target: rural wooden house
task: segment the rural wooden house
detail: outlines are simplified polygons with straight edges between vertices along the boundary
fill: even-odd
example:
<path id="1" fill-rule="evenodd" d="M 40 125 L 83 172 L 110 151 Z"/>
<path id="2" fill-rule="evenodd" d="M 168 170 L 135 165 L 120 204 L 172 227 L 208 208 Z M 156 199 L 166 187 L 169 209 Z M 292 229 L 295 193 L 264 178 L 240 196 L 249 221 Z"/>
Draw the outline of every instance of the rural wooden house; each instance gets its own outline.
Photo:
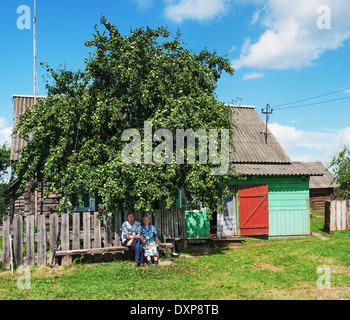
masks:
<path id="1" fill-rule="evenodd" d="M 315 162 L 305 163 L 305 166 L 307 166 L 314 170 L 322 171 L 325 173 L 321 176 L 314 176 L 310 177 L 310 186 L 309 184 L 310 192 L 310 210 L 320 210 L 325 211 L 325 202 L 328 201 L 334 200 L 335 194 L 335 189 L 337 185 L 334 180 L 333 176 L 322 163 L 323 162 Z"/>
<path id="2" fill-rule="evenodd" d="M 31 183 L 27 184 L 23 193 L 17 193 L 19 183 L 19 179 L 15 179 L 10 187 L 12 195 L 10 203 L 10 213 L 18 213 L 26 216 L 32 214 L 36 217 L 41 214 L 49 215 L 51 213 L 56 211 L 56 207 L 60 196 L 50 193 L 49 198 L 42 201 L 41 200 L 42 195 L 47 184 L 41 182 L 41 190 L 34 192 L 30 192 Z M 17 95 L 13 95 L 13 129 L 15 128 L 21 114 L 23 114 L 25 110 L 34 104 L 34 96 Z M 18 135 L 13 135 L 12 140 L 10 158 L 10 162 L 17 161 L 20 157 L 19 150 L 23 148 L 26 144 L 24 140 L 19 138 Z M 76 211 L 82 212 L 89 211 L 95 211 L 96 207 L 95 204 L 95 200 L 86 197 L 83 199 L 84 207 L 77 207 Z M 44 97 L 36 97 L 39 99 L 46 98 Z"/>
<path id="3" fill-rule="evenodd" d="M 210 221 L 206 218 L 205 211 L 186 211 L 187 237 L 194 239 L 203 239 L 241 236 L 270 237 L 306 236 L 310 234 L 309 215 L 309 185 L 310 177 L 321 176 L 325 173 L 322 168 L 312 166 L 299 162 L 293 162 L 285 152 L 273 134 L 268 130 L 268 139 L 266 144 L 265 139 L 266 125 L 253 106 L 232 106 L 234 110 L 233 122 L 235 126 L 234 139 L 235 152 L 231 152 L 230 159 L 234 164 L 236 173 L 240 176 L 231 181 L 230 189 L 235 195 L 224 200 L 225 212 Z M 181 202 L 177 205 L 181 206 Z"/>
<path id="4" fill-rule="evenodd" d="M 172 231 L 168 236 L 173 237 L 179 237 L 180 229 L 185 227 L 188 240 L 209 240 L 211 236 L 217 238 L 231 236 L 254 236 L 275 237 L 309 235 L 309 185 L 310 177 L 323 175 L 325 170 L 304 163 L 292 162 L 272 133 L 267 131 L 269 141 L 265 142 L 265 124 L 253 106 L 231 106 L 234 110 L 233 122 L 235 126 L 235 135 L 234 139 L 235 151 L 230 153 L 230 158 L 233 163 L 238 177 L 231 181 L 230 188 L 234 196 L 224 199 L 225 213 L 208 220 L 205 209 L 201 210 L 191 210 L 186 201 L 184 194 L 180 191 L 176 207 L 183 210 L 185 214 L 185 226 L 179 227 L 178 221 L 172 222 Z M 11 186 L 13 194 L 10 211 L 14 213 L 40 215 L 53 213 L 59 196 L 50 194 L 49 200 L 40 201 L 42 190 L 34 193 L 29 192 L 29 184 L 23 194 L 16 194 L 17 179 Z M 25 109 L 33 105 L 34 99 L 30 96 L 16 96 L 12 96 L 14 101 L 13 124 L 14 128 L 20 116 Z M 24 142 L 15 135 L 12 137 L 11 156 L 11 161 L 16 161 L 21 156 L 16 152 L 24 147 Z M 76 208 L 76 211 L 87 212 L 92 212 L 96 210 L 94 201 L 87 198 L 83 208 Z M 43 183 L 42 189 L 46 187 Z"/>
<path id="5" fill-rule="evenodd" d="M 41 185 L 41 192 L 30 192 L 31 183 L 28 183 L 25 188 L 24 192 L 18 193 L 19 179 L 17 178 L 12 183 L 9 188 L 11 193 L 10 204 L 10 214 L 20 214 L 24 216 L 33 215 L 38 216 L 38 213 L 45 213 L 48 215 L 56 210 L 57 201 L 58 197 L 56 195 L 50 194 L 50 198 L 40 202 L 41 195 L 43 191 L 44 184 Z M 21 114 L 28 108 L 34 104 L 34 96 L 13 95 L 13 129 L 15 129 Z M 25 141 L 14 134 L 12 137 L 10 160 L 12 162 L 17 161 L 20 157 L 20 155 L 17 151 L 25 147 Z"/>

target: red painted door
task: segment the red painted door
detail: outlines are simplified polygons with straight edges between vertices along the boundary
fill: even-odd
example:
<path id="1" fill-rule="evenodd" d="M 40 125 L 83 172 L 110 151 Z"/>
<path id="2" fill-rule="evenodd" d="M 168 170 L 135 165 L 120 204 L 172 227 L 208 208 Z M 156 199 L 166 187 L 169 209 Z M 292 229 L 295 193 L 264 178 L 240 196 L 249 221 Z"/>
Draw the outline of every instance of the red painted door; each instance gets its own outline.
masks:
<path id="1" fill-rule="evenodd" d="M 239 221 L 240 235 L 252 236 L 255 235 L 268 235 L 269 231 L 268 224 L 269 226 L 268 215 L 268 185 L 247 185 L 245 186 L 239 186 Z"/>

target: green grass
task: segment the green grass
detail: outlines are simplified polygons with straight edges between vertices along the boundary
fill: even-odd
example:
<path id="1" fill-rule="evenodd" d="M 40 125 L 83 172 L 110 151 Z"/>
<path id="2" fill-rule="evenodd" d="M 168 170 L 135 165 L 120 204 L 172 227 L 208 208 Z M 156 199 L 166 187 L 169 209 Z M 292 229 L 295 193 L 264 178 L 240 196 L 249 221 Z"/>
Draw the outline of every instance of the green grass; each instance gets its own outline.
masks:
<path id="1" fill-rule="evenodd" d="M 205 253 L 191 258 L 181 257 L 173 260 L 174 264 L 167 266 L 137 268 L 133 262 L 120 260 L 108 263 L 100 263 L 90 264 L 78 263 L 69 267 L 59 268 L 54 273 L 48 268 L 36 268 L 32 270 L 30 280 L 31 288 L 26 290 L 17 289 L 17 281 L 22 273 L 12 275 L 9 271 L 0 272 L 0 299 L 143 299 L 293 299 L 350 299 L 350 231 L 334 232 L 330 235 L 322 231 L 324 221 L 315 217 L 320 213 L 315 213 L 311 220 L 311 230 L 332 238 L 324 241 L 316 237 L 284 240 L 250 241 L 233 249 L 218 249 L 190 246 L 187 253 Z M 321 276 L 317 272 L 317 268 L 322 265 L 328 266 L 331 271 L 331 290 L 321 290 L 317 288 L 317 279 Z"/>

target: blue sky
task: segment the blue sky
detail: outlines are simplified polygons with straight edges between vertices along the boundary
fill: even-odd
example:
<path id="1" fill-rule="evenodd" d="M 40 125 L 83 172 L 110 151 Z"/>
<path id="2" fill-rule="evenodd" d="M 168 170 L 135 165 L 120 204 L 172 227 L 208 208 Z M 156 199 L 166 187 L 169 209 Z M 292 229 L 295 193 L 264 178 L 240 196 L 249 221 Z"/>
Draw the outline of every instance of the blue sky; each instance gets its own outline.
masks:
<path id="1" fill-rule="evenodd" d="M 350 97 L 350 0 L 247 0 L 85 0 L 62 0 L 58 2 L 43 0 L 37 0 L 37 61 L 45 60 L 54 68 L 65 63 L 69 69 L 83 68 L 83 58 L 88 57 L 88 50 L 84 45 L 85 41 L 91 39 L 102 13 L 125 35 L 129 33 L 130 27 L 148 26 L 155 27 L 167 25 L 173 34 L 180 28 L 183 38 L 191 49 L 198 51 L 206 47 L 228 57 L 236 71 L 233 77 L 224 74 L 218 85 L 217 94 L 221 101 L 230 102 L 238 97 L 242 99 L 241 104 L 254 105 L 259 113 L 268 103 L 272 107 L 337 91 L 339 92 L 301 103 L 306 104 Z M 297 108 L 275 110 L 270 119 L 270 127 L 293 160 L 319 160 L 328 165 L 332 157 L 337 154 L 344 145 L 350 146 L 350 98 L 329 103 Z M 0 24 L 2 47 L 0 54 L 1 71 L 0 100 L 0 144 L 10 139 L 12 120 L 12 94 L 33 94 L 33 52 L 32 29 L 18 29 L 17 20 L 23 13 L 17 13 L 18 6 L 25 5 L 33 9 L 33 0 L 3 0 L 0 14 Z M 42 76 L 46 73 L 38 66 L 38 92 L 41 96 L 46 94 Z"/>

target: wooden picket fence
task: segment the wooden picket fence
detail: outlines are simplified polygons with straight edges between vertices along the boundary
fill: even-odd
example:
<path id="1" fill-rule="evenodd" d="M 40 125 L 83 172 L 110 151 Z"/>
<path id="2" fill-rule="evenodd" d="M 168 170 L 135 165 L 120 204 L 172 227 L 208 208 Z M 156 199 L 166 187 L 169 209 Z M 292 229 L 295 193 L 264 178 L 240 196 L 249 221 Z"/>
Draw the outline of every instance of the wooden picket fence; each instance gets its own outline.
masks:
<path id="1" fill-rule="evenodd" d="M 325 231 L 329 233 L 332 231 L 349 230 L 350 228 L 350 200 L 335 200 L 331 201 L 325 201 L 325 223 L 324 227 Z"/>
<path id="2" fill-rule="evenodd" d="M 12 266 L 16 268 L 23 266 L 44 266 L 51 262 L 60 226 L 60 234 L 59 249 L 56 253 L 56 257 L 70 257 L 73 255 L 97 254 L 109 252 L 116 253 L 123 253 L 127 249 L 121 245 L 121 232 L 122 222 L 126 220 L 126 215 L 119 212 L 114 214 L 110 213 L 88 212 L 74 212 L 73 214 L 63 213 L 59 217 L 57 213 L 51 213 L 49 217 L 42 215 L 38 215 L 36 223 L 33 215 L 23 216 L 19 214 L 4 216 L 2 230 L 1 234 L 3 238 L 3 250 L 0 254 L 3 262 L 3 266 L 8 269 Z M 156 227 L 160 240 L 165 243 L 167 239 L 186 240 L 186 225 L 184 211 L 179 209 L 169 211 L 167 210 L 155 210 L 149 214 L 152 224 Z M 141 212 L 136 212 L 136 220 L 140 221 L 143 216 Z"/>

